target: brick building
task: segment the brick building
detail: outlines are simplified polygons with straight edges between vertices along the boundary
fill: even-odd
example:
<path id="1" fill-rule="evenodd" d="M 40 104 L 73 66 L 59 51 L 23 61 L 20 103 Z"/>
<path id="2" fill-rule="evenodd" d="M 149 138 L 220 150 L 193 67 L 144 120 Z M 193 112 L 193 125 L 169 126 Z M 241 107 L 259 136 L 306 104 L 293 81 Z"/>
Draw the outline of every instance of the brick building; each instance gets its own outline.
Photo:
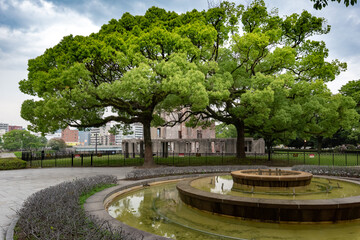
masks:
<path id="1" fill-rule="evenodd" d="M 77 130 L 71 130 L 68 126 L 66 129 L 62 130 L 61 135 L 61 139 L 63 139 L 67 145 L 76 145 L 77 142 L 78 144 L 79 138 L 79 131 Z"/>

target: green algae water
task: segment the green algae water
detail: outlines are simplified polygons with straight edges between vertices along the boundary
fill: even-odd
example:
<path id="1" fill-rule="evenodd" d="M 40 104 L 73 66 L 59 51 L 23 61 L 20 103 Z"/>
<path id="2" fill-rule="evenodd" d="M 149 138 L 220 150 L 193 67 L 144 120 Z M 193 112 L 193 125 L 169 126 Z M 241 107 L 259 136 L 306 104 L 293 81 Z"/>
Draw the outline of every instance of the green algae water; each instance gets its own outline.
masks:
<path id="1" fill-rule="evenodd" d="M 353 221 L 337 223 L 318 223 L 314 224 L 280 223 L 267 223 L 254 221 L 244 220 L 237 218 L 218 215 L 205 212 L 192 208 L 182 203 L 178 195 L 176 188 L 176 183 L 166 183 L 145 188 L 122 195 L 115 199 L 109 207 L 108 211 L 111 216 L 131 226 L 151 233 L 170 238 L 179 240 L 186 239 L 237 239 L 260 240 L 280 240 L 284 239 L 305 240 L 336 240 L 345 239 L 360 240 L 360 221 Z M 221 184 L 213 187 L 213 192 L 219 191 L 224 192 L 225 188 L 221 181 L 227 180 L 227 176 L 219 176 L 218 179 L 214 178 L 212 183 L 210 178 L 209 183 L 213 184 L 216 182 Z M 345 189 L 344 185 L 348 182 L 339 181 L 340 188 L 333 188 L 330 191 Z M 327 179 L 324 184 L 330 184 L 339 187 L 336 181 L 329 183 Z M 323 184 L 313 190 L 316 191 L 323 190 Z M 322 194 L 317 193 L 312 196 L 318 196 Z M 346 194 L 336 193 L 346 197 Z M 330 193 L 323 193 L 327 195 Z"/>

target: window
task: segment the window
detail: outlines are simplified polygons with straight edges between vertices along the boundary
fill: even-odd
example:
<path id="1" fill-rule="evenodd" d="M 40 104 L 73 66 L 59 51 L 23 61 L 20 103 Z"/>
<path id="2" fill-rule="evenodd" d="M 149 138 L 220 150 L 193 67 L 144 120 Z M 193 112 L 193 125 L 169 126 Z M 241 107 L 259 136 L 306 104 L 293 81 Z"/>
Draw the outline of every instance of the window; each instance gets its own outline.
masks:
<path id="1" fill-rule="evenodd" d="M 161 136 L 161 128 L 157 128 L 157 137 L 160 138 Z"/>
<path id="2" fill-rule="evenodd" d="M 198 139 L 202 139 L 202 130 L 197 130 L 197 137 Z"/>
<path id="3" fill-rule="evenodd" d="M 182 139 L 182 131 L 178 131 L 178 138 L 181 139 Z"/>

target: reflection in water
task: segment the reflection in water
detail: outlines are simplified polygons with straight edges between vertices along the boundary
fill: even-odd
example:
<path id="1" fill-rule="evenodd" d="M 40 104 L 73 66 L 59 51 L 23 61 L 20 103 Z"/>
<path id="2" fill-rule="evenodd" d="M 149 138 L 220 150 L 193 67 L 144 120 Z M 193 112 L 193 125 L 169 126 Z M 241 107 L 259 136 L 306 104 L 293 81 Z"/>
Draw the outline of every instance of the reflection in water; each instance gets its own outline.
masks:
<path id="1" fill-rule="evenodd" d="M 183 204 L 179 198 L 175 185 L 177 183 L 170 183 L 149 187 L 116 198 L 109 208 L 110 215 L 131 226 L 159 235 L 175 239 L 231 239 L 282 240 L 288 239 L 305 240 L 326 240 L 345 239 L 360 240 L 360 221 L 354 221 L 345 223 L 329 224 L 287 224 L 265 223 L 253 221 L 245 221 L 238 218 L 215 215 L 194 209 Z M 227 191 L 232 188 L 228 186 L 228 180 L 224 176 L 217 179 L 213 177 L 214 192 L 221 191 L 222 185 L 224 183 L 223 191 Z"/>

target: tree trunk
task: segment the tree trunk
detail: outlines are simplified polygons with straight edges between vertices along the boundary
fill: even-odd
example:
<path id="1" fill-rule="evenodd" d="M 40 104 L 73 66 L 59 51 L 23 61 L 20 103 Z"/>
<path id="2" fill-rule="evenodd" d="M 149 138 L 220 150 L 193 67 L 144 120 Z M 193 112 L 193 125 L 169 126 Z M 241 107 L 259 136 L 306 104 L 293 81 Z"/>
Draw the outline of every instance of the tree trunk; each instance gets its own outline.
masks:
<path id="1" fill-rule="evenodd" d="M 320 136 L 318 137 L 317 138 L 317 150 L 319 154 L 322 150 L 322 142 L 323 138 L 324 137 Z"/>
<path id="2" fill-rule="evenodd" d="M 243 122 L 242 121 L 233 125 L 236 127 L 237 133 L 236 150 L 236 158 L 240 159 L 242 158 L 246 158 L 245 147 L 245 127 Z"/>
<path id="3" fill-rule="evenodd" d="M 147 122 L 143 122 L 143 133 L 145 149 L 144 158 L 144 167 L 155 167 L 156 165 L 153 158 L 152 146 L 151 135 L 150 125 L 150 121 L 145 121 Z"/>
<path id="4" fill-rule="evenodd" d="M 271 161 L 271 157 L 272 145 L 272 140 L 266 140 L 265 138 L 265 142 L 268 153 L 268 161 Z"/>

